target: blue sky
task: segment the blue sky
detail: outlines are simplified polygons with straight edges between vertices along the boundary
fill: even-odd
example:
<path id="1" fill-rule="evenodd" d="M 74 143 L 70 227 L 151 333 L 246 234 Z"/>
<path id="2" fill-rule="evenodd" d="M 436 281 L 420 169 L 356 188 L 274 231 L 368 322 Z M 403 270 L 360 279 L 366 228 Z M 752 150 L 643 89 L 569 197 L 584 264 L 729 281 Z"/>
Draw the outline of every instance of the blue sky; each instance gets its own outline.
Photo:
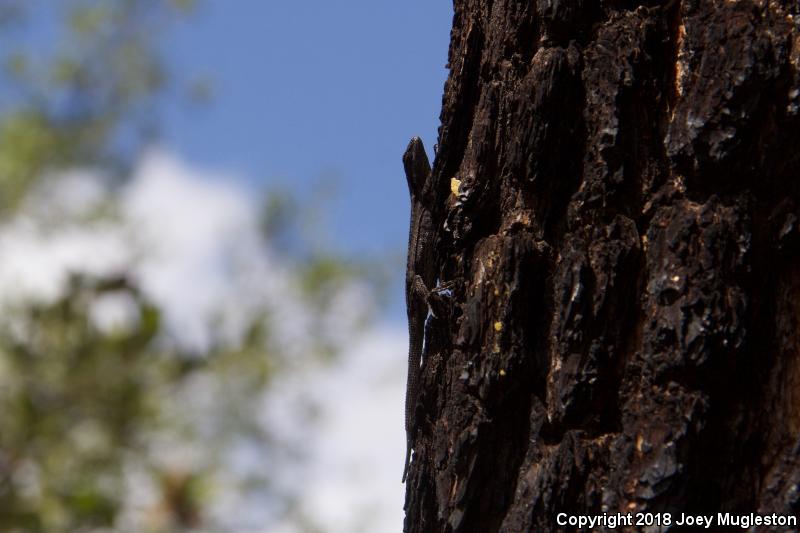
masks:
<path id="1" fill-rule="evenodd" d="M 322 177 L 334 177 L 338 184 L 338 199 L 327 214 L 334 246 L 356 253 L 402 253 L 408 233 L 408 197 L 400 157 L 411 135 L 421 135 L 432 158 L 444 85 L 452 8 L 451 1 L 409 0 L 402 2 L 355 0 L 347 2 L 293 2 L 200 0 L 198 12 L 172 30 L 166 41 L 170 65 L 179 78 L 199 74 L 214 79 L 214 100 L 205 111 L 189 106 L 172 106 L 164 116 L 163 133 L 166 146 L 196 164 L 233 171 L 259 184 L 275 182 L 292 183 L 302 194 Z"/>

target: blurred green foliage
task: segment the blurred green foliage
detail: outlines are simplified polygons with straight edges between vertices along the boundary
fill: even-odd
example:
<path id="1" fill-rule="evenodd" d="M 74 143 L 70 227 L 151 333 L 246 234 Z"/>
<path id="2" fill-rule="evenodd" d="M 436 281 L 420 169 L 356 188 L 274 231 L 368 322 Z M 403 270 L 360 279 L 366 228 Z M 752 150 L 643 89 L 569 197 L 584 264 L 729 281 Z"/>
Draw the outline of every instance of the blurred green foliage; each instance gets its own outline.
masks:
<path id="1" fill-rule="evenodd" d="M 178 376 L 180 371 L 169 357 L 152 348 L 159 326 L 159 311 L 144 302 L 124 280 L 90 284 L 88 280 L 75 277 L 62 298 L 49 305 L 32 305 L 17 312 L 12 323 L 6 322 L 0 334 L 1 371 L 0 376 L 0 447 L 2 458 L 0 496 L 0 523 L 14 525 L 28 531 L 76 531 L 89 526 L 111 526 L 123 503 L 122 453 L 136 453 L 142 428 L 138 426 L 155 417 L 159 411 L 153 392 Z M 107 333 L 99 332 L 90 322 L 89 309 L 96 299 L 111 291 L 122 291 L 135 302 L 137 315 L 134 327 Z"/>
<path id="2" fill-rule="evenodd" d="M 18 309 L 0 330 L 0 440 L 0 523 L 5 531 L 49 532 L 54 531 L 128 530 L 153 532 L 193 530 L 203 525 L 203 507 L 209 502 L 215 469 L 219 468 L 226 448 L 235 438 L 254 437 L 263 445 L 267 441 L 256 421 L 257 397 L 270 378 L 271 360 L 264 351 L 264 325 L 257 318 L 240 345 L 218 347 L 205 354 L 182 353 L 159 342 L 160 314 L 125 278 L 97 279 L 76 274 L 62 297 L 49 304 L 34 304 Z M 125 473 L 133 468 L 150 480 L 153 493 L 146 508 L 138 510 L 138 525 L 133 529 L 121 527 L 118 520 L 129 499 L 130 486 Z M 107 330 L 99 329 L 91 318 L 92 310 L 104 297 L 126 297 L 135 312 L 131 320 Z M 202 377 L 214 379 L 215 407 L 200 415 L 208 418 L 201 429 L 192 418 L 197 415 L 180 388 Z M 183 446 L 201 445 L 203 458 L 194 465 L 165 463 L 152 448 L 154 437 Z"/>
<path id="3" fill-rule="evenodd" d="M 209 523 L 206 511 L 216 494 L 215 480 L 231 447 L 245 439 L 267 449 L 271 442 L 258 420 L 259 398 L 281 367 L 269 332 L 274 319 L 266 314 L 252 317 L 245 335 L 235 343 L 220 339 L 205 353 L 185 353 L 165 340 L 160 311 L 126 277 L 100 278 L 76 273 L 56 302 L 20 302 L 0 316 L 0 493 L 0 531 L 39 532 L 126 531 L 223 531 L 224 525 Z M 41 25 L 41 18 L 53 18 L 53 42 L 9 47 L 0 92 L 0 226 L 13 218 L 33 189 L 46 178 L 57 179 L 58 171 L 76 167 L 100 168 L 104 174 L 124 176 L 157 128 L 157 100 L 169 80 L 158 46 L 159 33 L 194 7 L 193 0 L 65 0 L 37 2 L 0 0 L 0 33 L 13 43 L 21 28 Z M 296 231 L 298 204 L 291 195 L 274 193 L 263 211 L 265 243 L 294 262 L 297 285 L 318 322 L 334 310 L 337 291 L 355 278 L 377 271 L 364 262 L 345 260 L 330 251 L 298 244 L 304 237 Z M 126 300 L 133 314 L 128 321 L 110 328 L 99 328 L 91 313 L 108 297 Z M 200 412 L 186 391 L 199 382 L 215 397 L 211 407 Z M 198 450 L 199 461 L 169 461 L 161 452 L 165 446 Z M 331 355 L 337 348 L 319 333 L 312 344 L 319 354 Z M 269 488 L 269 481 L 256 475 L 241 481 L 257 491 Z M 131 486 L 146 485 L 145 503 L 132 503 Z M 198 86 L 196 92 L 205 98 L 210 88 Z"/>
<path id="4" fill-rule="evenodd" d="M 57 31 L 36 43 L 11 47 L 4 60 L 3 106 L 0 127 L 0 215 L 6 215 L 15 208 L 33 183 L 50 171 L 73 165 L 95 165 L 122 170 L 137 152 L 136 147 L 148 138 L 154 128 L 156 98 L 165 86 L 167 76 L 157 47 L 159 34 L 176 16 L 188 12 L 195 3 L 189 0 L 66 0 L 37 2 L 4 0 L 0 17 L 16 21 L 3 25 L 3 31 L 12 37 L 19 34 L 22 28 L 46 24 L 49 17 Z"/>

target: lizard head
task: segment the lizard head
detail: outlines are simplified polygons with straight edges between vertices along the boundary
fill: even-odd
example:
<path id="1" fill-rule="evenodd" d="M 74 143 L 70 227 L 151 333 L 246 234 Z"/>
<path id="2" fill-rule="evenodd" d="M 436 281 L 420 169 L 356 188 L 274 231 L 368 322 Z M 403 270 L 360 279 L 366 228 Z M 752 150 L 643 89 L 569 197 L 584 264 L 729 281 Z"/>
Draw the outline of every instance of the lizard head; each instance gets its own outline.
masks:
<path id="1" fill-rule="evenodd" d="M 431 170 L 429 161 L 426 154 L 422 141 L 419 137 L 413 137 L 409 143 L 407 148 L 403 156 L 403 162 L 409 189 L 411 196 L 419 197 L 423 194 L 426 187 Z"/>

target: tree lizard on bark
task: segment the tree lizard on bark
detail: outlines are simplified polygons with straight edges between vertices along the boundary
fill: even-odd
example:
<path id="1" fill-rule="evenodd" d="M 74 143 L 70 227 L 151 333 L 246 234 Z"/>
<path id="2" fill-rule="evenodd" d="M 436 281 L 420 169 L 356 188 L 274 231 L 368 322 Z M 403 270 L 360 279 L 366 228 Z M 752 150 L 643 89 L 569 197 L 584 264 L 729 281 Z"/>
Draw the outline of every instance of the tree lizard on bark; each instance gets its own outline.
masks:
<path id="1" fill-rule="evenodd" d="M 433 203 L 433 186 L 431 182 L 431 167 L 420 138 L 413 137 L 402 157 L 411 200 L 411 214 L 405 288 L 409 334 L 408 373 L 405 406 L 405 424 L 407 443 L 405 463 L 402 481 L 406 481 L 410 463 L 416 428 L 415 416 L 419 390 L 419 377 L 421 360 L 423 349 L 425 325 L 428 313 L 428 299 L 430 292 L 436 281 L 434 249 L 434 229 L 432 213 Z"/>

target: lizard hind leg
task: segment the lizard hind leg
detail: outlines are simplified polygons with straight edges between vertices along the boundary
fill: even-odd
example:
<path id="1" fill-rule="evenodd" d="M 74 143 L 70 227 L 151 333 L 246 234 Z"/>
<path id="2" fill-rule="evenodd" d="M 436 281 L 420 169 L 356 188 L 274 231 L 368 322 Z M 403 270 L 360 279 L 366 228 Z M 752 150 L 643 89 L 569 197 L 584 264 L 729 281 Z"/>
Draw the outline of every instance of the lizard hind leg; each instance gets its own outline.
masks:
<path id="1" fill-rule="evenodd" d="M 417 274 L 413 279 L 412 290 L 415 296 L 421 301 L 427 301 L 430 291 L 425 284 L 421 276 Z"/>

